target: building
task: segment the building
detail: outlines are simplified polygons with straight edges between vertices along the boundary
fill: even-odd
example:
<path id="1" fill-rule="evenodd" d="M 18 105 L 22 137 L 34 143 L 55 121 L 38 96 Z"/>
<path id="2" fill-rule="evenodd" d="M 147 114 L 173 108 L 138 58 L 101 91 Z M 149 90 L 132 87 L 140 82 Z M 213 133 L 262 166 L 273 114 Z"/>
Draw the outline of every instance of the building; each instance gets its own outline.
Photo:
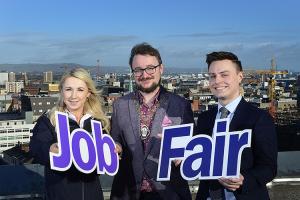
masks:
<path id="1" fill-rule="evenodd" d="M 50 110 L 55 106 L 58 99 L 58 96 L 46 96 L 39 95 L 33 96 L 21 95 L 21 108 L 23 112 L 30 111 L 32 111 L 33 115 L 33 121 L 37 120 L 39 116 L 46 112 Z"/>
<path id="2" fill-rule="evenodd" d="M 43 72 L 43 77 L 44 83 L 52 83 L 53 81 L 53 75 L 52 71 L 46 71 L 48 72 Z"/>
<path id="3" fill-rule="evenodd" d="M 59 93 L 59 84 L 48 84 L 48 93 L 50 94 Z"/>
<path id="4" fill-rule="evenodd" d="M 14 113 L 0 113 L 0 155 L 1 155 L 3 151 L 7 150 L 17 145 L 18 144 L 24 144 L 29 143 L 30 139 L 32 135 L 32 130 L 34 126 L 32 122 L 32 112 L 18 112 Z"/>
<path id="5" fill-rule="evenodd" d="M 285 98 L 287 99 L 279 99 L 277 102 L 277 110 L 284 111 L 293 110 L 294 108 L 294 111 L 297 107 L 297 100 L 289 98 Z"/>
<path id="6" fill-rule="evenodd" d="M 7 112 L 7 110 L 11 104 L 12 100 L 12 99 L 11 95 L 0 95 L 0 113 L 3 112 Z"/>
<path id="7" fill-rule="evenodd" d="M 6 89 L 7 93 L 20 93 L 21 91 L 24 87 L 24 83 L 23 81 L 15 82 L 8 82 L 10 81 L 6 82 Z"/>
<path id="8" fill-rule="evenodd" d="M 0 72 L 0 85 L 5 85 L 8 80 L 8 73 L 6 72 Z"/>
<path id="9" fill-rule="evenodd" d="M 28 84 L 28 77 L 26 72 L 22 72 L 21 75 L 21 79 L 24 83 L 25 86 L 29 85 Z"/>
<path id="10" fill-rule="evenodd" d="M 31 85 L 28 85 L 24 86 L 23 90 L 24 94 L 29 95 L 38 95 L 40 90 L 41 89 L 37 86 Z"/>
<path id="11" fill-rule="evenodd" d="M 9 72 L 8 77 L 8 81 L 11 82 L 15 82 L 16 81 L 16 77 L 15 72 Z"/>
<path id="12" fill-rule="evenodd" d="M 28 143 L 24 144 L 18 143 L 17 145 L 11 148 L 4 151 L 3 152 L 3 161 L 8 164 L 13 165 L 17 165 L 28 164 L 32 163 L 33 159 L 29 152 L 29 145 Z"/>

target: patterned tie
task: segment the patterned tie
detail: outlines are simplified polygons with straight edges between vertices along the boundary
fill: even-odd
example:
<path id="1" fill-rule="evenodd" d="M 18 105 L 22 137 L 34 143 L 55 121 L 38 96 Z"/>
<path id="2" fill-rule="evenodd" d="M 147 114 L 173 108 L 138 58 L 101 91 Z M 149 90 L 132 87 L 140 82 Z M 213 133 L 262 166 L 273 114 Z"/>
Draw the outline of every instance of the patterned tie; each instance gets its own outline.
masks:
<path id="1" fill-rule="evenodd" d="M 224 189 L 219 183 L 217 180 L 213 180 L 211 181 L 210 182 L 210 191 L 209 189 L 210 196 L 212 200 L 225 200 L 225 196 Z M 231 112 L 224 107 L 221 107 L 219 110 L 220 114 L 221 112 L 220 119 L 222 119 L 227 118 L 227 117 L 230 113 Z"/>
<path id="2" fill-rule="evenodd" d="M 230 113 L 231 112 L 224 107 L 221 107 L 219 110 L 219 111 L 221 114 L 220 119 L 227 118 L 227 117 Z"/>

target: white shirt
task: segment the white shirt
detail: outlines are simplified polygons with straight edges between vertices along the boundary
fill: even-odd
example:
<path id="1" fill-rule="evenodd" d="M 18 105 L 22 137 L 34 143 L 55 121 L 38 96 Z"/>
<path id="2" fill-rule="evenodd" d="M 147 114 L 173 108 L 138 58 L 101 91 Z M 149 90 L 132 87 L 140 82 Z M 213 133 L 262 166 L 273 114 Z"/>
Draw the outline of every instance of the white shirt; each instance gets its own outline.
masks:
<path id="1" fill-rule="evenodd" d="M 224 107 L 230 112 L 228 116 L 226 117 L 230 119 L 230 123 L 234 115 L 236 109 L 242 98 L 240 95 L 239 97 L 238 97 Z M 235 196 L 234 196 L 233 192 L 230 192 L 225 189 L 224 188 L 225 198 L 227 200 L 236 200 Z M 216 117 L 216 119 L 220 119 L 221 115 L 221 111 L 220 113 L 219 110 L 222 106 L 223 107 L 219 102 L 218 104 L 218 111 Z M 206 199 L 209 200 L 210 200 L 210 198 Z"/>
<path id="2" fill-rule="evenodd" d="M 82 128 L 83 128 L 84 122 L 84 121 L 92 116 L 91 114 L 87 113 L 85 114 L 81 117 L 81 118 L 79 122 L 79 127 Z M 77 122 L 75 115 L 74 115 L 70 112 L 67 110 L 64 111 L 68 114 L 68 116 L 69 118 Z"/>

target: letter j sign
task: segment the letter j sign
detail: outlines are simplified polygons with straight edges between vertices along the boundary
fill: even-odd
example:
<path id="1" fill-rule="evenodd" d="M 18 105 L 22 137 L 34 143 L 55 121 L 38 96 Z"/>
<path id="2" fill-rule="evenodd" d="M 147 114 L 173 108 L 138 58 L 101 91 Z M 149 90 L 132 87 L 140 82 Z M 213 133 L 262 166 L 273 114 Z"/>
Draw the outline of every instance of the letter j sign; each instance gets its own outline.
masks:
<path id="1" fill-rule="evenodd" d="M 105 173 L 112 176 L 116 174 L 118 170 L 119 166 L 119 162 L 118 155 L 114 151 L 116 145 L 113 140 L 109 135 L 102 133 L 102 127 L 100 122 L 91 119 L 92 134 L 83 129 L 74 129 L 71 134 L 70 132 L 67 113 L 60 112 L 56 112 L 56 128 L 59 152 L 58 154 L 50 152 L 50 161 L 51 169 L 59 171 L 65 171 L 69 169 L 72 164 L 80 171 L 84 173 L 90 173 L 97 169 L 97 174 L 103 174 Z"/>

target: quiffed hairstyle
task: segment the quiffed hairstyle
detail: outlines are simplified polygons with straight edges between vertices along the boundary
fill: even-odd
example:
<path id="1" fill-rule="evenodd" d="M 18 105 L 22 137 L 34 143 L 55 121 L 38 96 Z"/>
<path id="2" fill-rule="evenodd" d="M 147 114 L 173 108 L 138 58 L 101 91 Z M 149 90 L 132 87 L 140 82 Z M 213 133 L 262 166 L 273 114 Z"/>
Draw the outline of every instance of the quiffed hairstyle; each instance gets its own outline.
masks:
<path id="1" fill-rule="evenodd" d="M 236 55 L 230 52 L 220 51 L 218 52 L 214 52 L 207 54 L 206 58 L 206 62 L 208 65 L 208 70 L 209 68 L 211 63 L 215 61 L 228 60 L 229 60 L 236 64 L 238 72 L 239 71 L 243 71 L 241 62 Z"/>
<path id="2" fill-rule="evenodd" d="M 159 63 L 160 64 L 162 64 L 162 60 L 159 51 L 153 47 L 149 44 L 144 42 L 136 45 L 132 48 L 130 57 L 129 62 L 130 67 L 132 68 L 132 64 L 134 56 L 137 55 L 146 55 L 155 56 Z"/>
<path id="3" fill-rule="evenodd" d="M 95 119 L 100 120 L 104 130 L 105 130 L 108 134 L 110 130 L 110 126 L 109 121 L 103 112 L 99 96 L 93 81 L 90 75 L 85 69 L 79 68 L 75 68 L 64 75 L 61 80 L 59 86 L 60 95 L 57 102 L 56 106 L 52 108 L 48 115 L 51 122 L 55 127 L 55 111 L 65 112 L 66 108 L 63 97 L 62 92 L 63 94 L 63 88 L 65 80 L 70 77 L 74 77 L 79 79 L 85 82 L 90 93 L 90 94 L 86 101 L 84 105 L 84 113 L 88 113 L 92 115 Z"/>

